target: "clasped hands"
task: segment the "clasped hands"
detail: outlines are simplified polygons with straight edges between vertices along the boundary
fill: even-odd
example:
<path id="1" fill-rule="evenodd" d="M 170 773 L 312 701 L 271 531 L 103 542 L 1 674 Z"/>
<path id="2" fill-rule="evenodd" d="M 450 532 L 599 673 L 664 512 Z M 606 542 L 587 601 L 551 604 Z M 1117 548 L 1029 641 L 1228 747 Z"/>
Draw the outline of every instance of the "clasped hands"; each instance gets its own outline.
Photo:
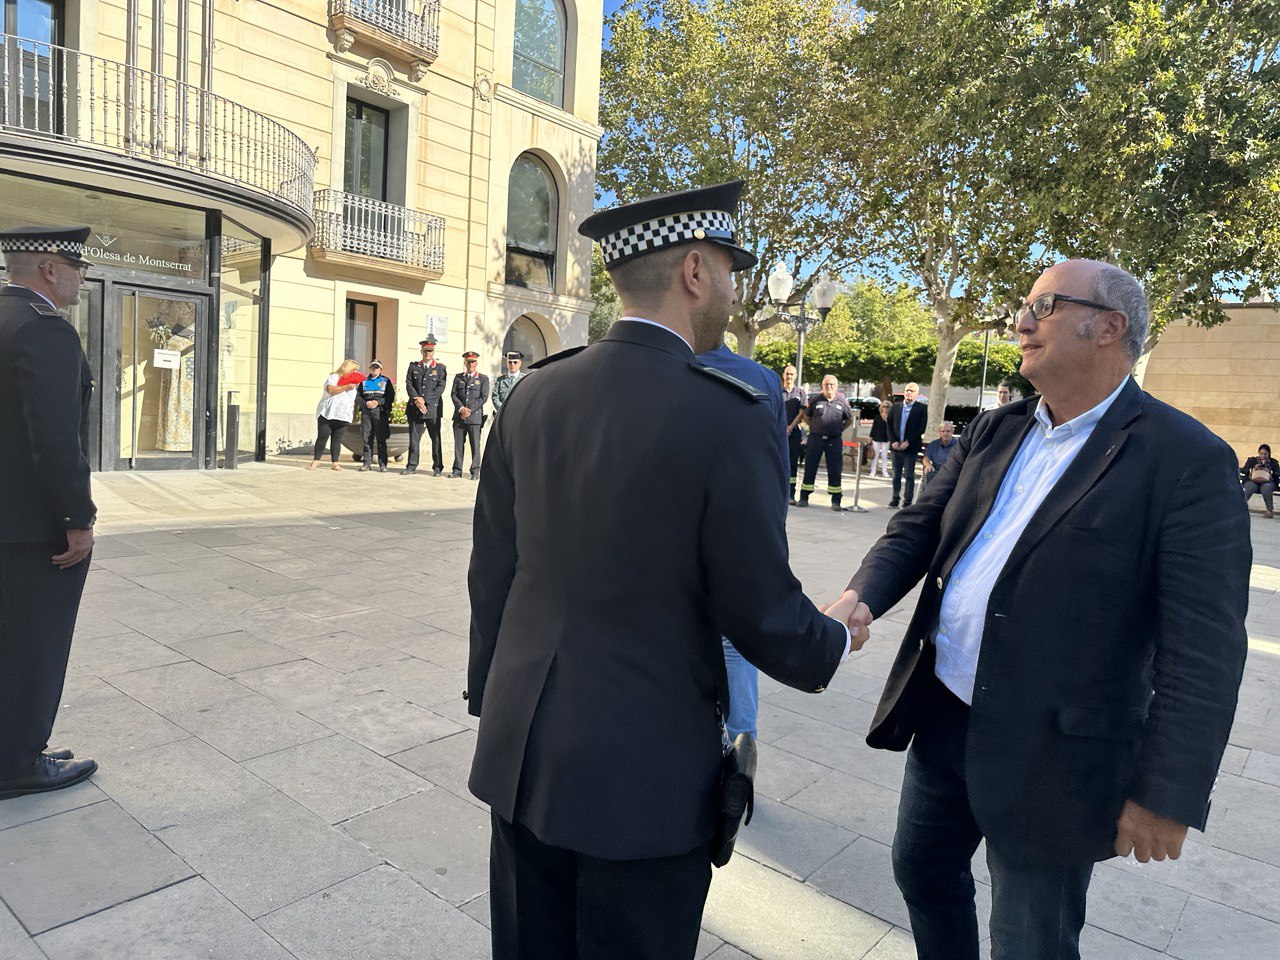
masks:
<path id="1" fill-rule="evenodd" d="M 869 629 L 874 618 L 867 605 L 859 600 L 857 592 L 847 588 L 835 602 L 819 608 L 825 615 L 845 624 L 849 631 L 851 642 L 850 651 L 860 650 L 869 637 Z"/>

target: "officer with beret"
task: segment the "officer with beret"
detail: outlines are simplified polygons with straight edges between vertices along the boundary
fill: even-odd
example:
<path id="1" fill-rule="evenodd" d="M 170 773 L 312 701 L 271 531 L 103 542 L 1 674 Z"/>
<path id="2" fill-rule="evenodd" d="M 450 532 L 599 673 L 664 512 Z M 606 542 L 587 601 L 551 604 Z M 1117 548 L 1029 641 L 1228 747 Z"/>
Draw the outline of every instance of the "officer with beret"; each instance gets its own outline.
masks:
<path id="1" fill-rule="evenodd" d="M 465 443 L 470 440 L 472 465 L 469 478 L 477 480 L 480 468 L 480 446 L 481 432 L 486 418 L 483 412 L 483 406 L 490 398 L 490 381 L 488 376 L 478 372 L 478 352 L 468 351 L 462 355 L 465 369 L 454 378 L 451 394 L 455 409 L 453 424 L 454 448 L 454 460 L 451 478 L 462 478 Z"/>
<path id="2" fill-rule="evenodd" d="M 82 256 L 89 227 L 66 229 L 29 227 L 0 233 L 0 252 L 4 255 L 10 283 L 0 291 L 0 408 L 8 414 L 0 419 L 0 613 L 0 799 L 63 788 L 87 779 L 98 767 L 94 761 L 48 745 L 62 691 L 77 613 L 90 564 L 96 508 L 91 497 L 88 451 L 89 408 L 93 381 L 76 332 L 58 311 L 78 303 L 84 272 L 92 265 Z"/>
<path id="3" fill-rule="evenodd" d="M 721 714 L 729 703 L 720 635 L 729 635 L 744 657 L 782 683 L 820 693 L 864 630 L 850 640 L 851 609 L 835 604 L 824 617 L 806 598 L 788 563 L 785 523 L 786 464 L 780 452 L 780 420 L 760 389 L 695 357 L 721 343 L 736 296 L 731 274 L 757 262 L 736 240 L 734 220 L 741 182 L 652 198 L 595 214 L 578 229 L 599 244 L 622 303 L 622 317 L 601 341 L 540 362 L 492 428 L 476 503 L 469 580 L 471 611 L 468 710 L 480 719 L 469 789 L 491 807 L 491 924 L 494 959 L 560 957 L 692 960 L 709 885 L 723 765 Z M 550 429 L 565 409 L 591 409 L 568 429 Z M 686 439 L 690 409 L 706 427 L 694 444 Z"/>
<path id="4" fill-rule="evenodd" d="M 495 416 L 500 409 L 514 387 L 526 374 L 521 370 L 524 354 L 518 351 L 512 351 L 505 354 L 506 371 L 495 380 L 492 400 Z"/>
<path id="5" fill-rule="evenodd" d="M 433 476 L 440 476 L 443 471 L 443 461 L 441 437 L 442 401 L 448 381 L 446 367 L 434 357 L 437 344 L 435 336 L 430 335 L 420 342 L 421 360 L 410 363 L 405 379 L 407 397 L 406 416 L 410 427 L 407 463 L 401 475 L 411 475 L 415 473 L 419 462 L 421 438 L 424 430 L 429 434 L 431 442 Z"/>

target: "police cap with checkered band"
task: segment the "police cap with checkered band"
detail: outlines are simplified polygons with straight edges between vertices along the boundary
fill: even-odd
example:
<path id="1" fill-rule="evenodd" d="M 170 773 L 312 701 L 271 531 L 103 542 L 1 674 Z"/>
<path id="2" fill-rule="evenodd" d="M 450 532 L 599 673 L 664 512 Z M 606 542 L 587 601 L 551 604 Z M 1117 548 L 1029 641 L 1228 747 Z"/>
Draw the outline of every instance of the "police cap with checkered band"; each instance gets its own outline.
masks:
<path id="1" fill-rule="evenodd" d="M 732 255 L 732 270 L 739 271 L 755 266 L 758 258 L 738 244 L 734 223 L 743 182 L 739 180 L 713 186 L 659 195 L 598 212 L 587 218 L 579 227 L 579 233 L 599 243 L 606 269 L 616 266 L 641 256 L 684 243 L 709 242 L 722 247 Z"/>
<path id="2" fill-rule="evenodd" d="M 19 252 L 57 254 L 76 264 L 88 266 L 92 265 L 84 256 L 84 247 L 91 231 L 90 227 L 53 227 L 27 226 L 0 232 L 0 254 Z"/>

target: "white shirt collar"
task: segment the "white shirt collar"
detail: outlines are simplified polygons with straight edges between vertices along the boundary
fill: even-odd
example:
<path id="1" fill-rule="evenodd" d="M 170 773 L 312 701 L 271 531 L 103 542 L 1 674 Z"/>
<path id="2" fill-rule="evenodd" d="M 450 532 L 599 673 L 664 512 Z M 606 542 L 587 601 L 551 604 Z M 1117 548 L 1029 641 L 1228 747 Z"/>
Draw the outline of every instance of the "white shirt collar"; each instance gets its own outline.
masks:
<path id="1" fill-rule="evenodd" d="M 618 321 L 626 321 L 650 325 L 666 331 L 672 335 L 678 338 L 692 350 L 692 345 L 683 336 L 672 329 L 662 324 L 652 320 L 631 316 L 621 316 Z"/>
<path id="2" fill-rule="evenodd" d="M 1093 408 L 1077 417 L 1056 427 L 1053 425 L 1045 399 L 1041 397 L 1037 405 L 1034 415 L 1044 429 L 1046 437 L 1057 439 L 1068 438 L 1083 430 L 1091 430 L 1104 415 L 1129 381 L 1127 375 L 1113 393 Z"/>
<path id="3" fill-rule="evenodd" d="M 59 308 L 48 297 L 36 290 L 20 283 L 15 283 L 11 281 L 9 285 L 26 289 L 40 297 L 52 307 L 56 310 Z"/>

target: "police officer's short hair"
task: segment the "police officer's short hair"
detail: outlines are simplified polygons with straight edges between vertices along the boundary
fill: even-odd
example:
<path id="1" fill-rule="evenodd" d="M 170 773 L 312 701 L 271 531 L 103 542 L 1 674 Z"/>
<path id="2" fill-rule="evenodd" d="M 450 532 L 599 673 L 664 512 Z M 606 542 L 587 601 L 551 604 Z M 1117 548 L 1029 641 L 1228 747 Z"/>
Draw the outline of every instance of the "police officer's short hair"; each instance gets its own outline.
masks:
<path id="1" fill-rule="evenodd" d="M 671 289 L 676 268 L 691 251 L 711 246 L 708 244 L 682 244 L 629 260 L 610 268 L 608 272 L 621 298 L 631 306 L 656 307 Z"/>

